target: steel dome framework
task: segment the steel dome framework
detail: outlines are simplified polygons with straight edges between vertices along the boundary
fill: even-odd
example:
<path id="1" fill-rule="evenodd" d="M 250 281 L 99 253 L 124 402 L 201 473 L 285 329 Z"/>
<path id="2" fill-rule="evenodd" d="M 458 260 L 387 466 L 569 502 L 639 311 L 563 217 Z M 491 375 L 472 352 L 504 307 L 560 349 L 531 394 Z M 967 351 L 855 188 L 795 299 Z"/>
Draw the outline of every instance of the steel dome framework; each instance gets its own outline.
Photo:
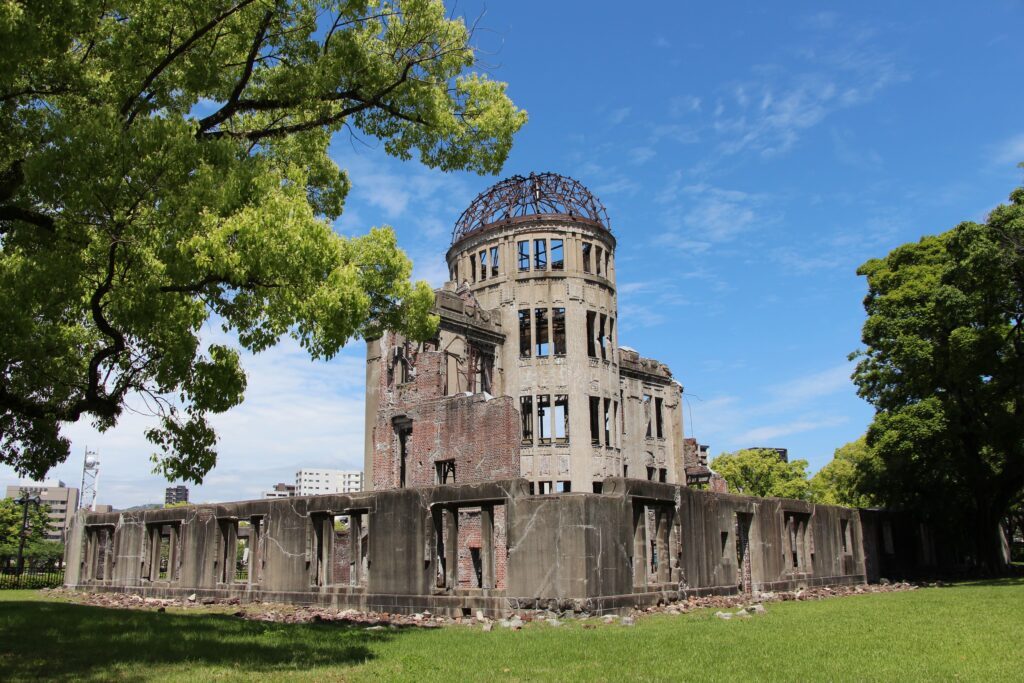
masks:
<path id="1" fill-rule="evenodd" d="M 477 196 L 456 222 L 452 240 L 453 244 L 471 234 L 491 225 L 533 215 L 557 215 L 596 224 L 611 232 L 610 223 L 605 207 L 587 188 L 573 178 L 549 172 L 526 176 L 516 175 L 501 181 Z"/>

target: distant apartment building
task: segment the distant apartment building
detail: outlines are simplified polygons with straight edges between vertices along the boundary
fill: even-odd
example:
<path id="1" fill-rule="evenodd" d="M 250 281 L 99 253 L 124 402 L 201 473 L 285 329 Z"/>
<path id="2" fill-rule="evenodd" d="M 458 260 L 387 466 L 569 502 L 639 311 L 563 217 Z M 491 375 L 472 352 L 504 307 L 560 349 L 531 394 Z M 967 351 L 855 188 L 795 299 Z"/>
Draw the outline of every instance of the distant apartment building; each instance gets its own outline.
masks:
<path id="1" fill-rule="evenodd" d="M 6 486 L 6 498 L 19 498 L 23 492 L 40 496 L 41 504 L 49 506 L 50 525 L 46 538 L 50 540 L 63 542 L 69 527 L 70 522 L 78 508 L 79 500 L 79 488 L 68 488 L 63 481 L 26 482 L 28 483 Z"/>
<path id="2" fill-rule="evenodd" d="M 359 471 L 349 471 L 326 469 L 301 469 L 296 474 L 295 495 L 302 496 L 335 493 L 349 493 L 361 491 L 363 482 L 363 473 Z"/>
<path id="3" fill-rule="evenodd" d="M 189 503 L 189 489 L 183 485 L 172 487 L 167 487 L 165 490 L 165 505 L 170 505 L 180 503 Z"/>
<path id="4" fill-rule="evenodd" d="M 277 498 L 285 498 L 294 497 L 296 494 L 296 486 L 284 483 L 279 483 L 274 485 L 273 489 L 264 492 L 263 497 L 272 499 Z"/>

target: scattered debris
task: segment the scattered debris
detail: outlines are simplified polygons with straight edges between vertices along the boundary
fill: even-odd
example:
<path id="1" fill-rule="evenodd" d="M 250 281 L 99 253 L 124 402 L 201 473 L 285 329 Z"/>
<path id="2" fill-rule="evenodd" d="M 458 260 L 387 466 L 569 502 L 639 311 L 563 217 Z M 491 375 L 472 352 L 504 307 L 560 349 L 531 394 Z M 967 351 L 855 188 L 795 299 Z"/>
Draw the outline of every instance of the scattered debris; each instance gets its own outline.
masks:
<path id="1" fill-rule="evenodd" d="M 588 621 L 592 615 L 586 611 L 522 610 L 506 618 L 496 621 L 489 619 L 482 610 L 477 610 L 474 617 L 463 616 L 453 617 L 436 616 L 427 611 L 407 615 L 313 606 L 301 606 L 273 603 L 247 602 L 244 609 L 239 609 L 240 599 L 216 600 L 212 598 L 199 599 L 195 593 L 180 599 L 144 597 L 127 593 L 93 593 L 58 588 L 41 590 L 45 596 L 101 607 L 128 609 L 151 609 L 158 612 L 166 612 L 167 608 L 189 611 L 203 610 L 226 614 L 248 620 L 288 624 L 315 623 L 362 627 L 370 631 L 399 628 L 439 628 L 443 626 L 482 626 L 483 632 L 491 632 L 496 624 L 511 630 L 520 630 L 531 621 L 542 621 L 553 627 L 563 626 L 567 620 L 580 620 L 585 629 L 596 628 L 597 624 Z M 637 617 L 652 614 L 680 615 L 703 609 L 716 609 L 715 617 L 726 620 L 767 614 L 766 602 L 817 600 L 861 594 L 908 591 L 918 589 L 918 585 L 902 582 L 895 583 L 806 588 L 794 591 L 767 592 L 745 595 L 689 597 L 641 609 L 634 609 L 627 615 L 608 614 L 600 617 L 600 622 L 607 625 L 618 623 L 624 626 L 633 626 Z"/>

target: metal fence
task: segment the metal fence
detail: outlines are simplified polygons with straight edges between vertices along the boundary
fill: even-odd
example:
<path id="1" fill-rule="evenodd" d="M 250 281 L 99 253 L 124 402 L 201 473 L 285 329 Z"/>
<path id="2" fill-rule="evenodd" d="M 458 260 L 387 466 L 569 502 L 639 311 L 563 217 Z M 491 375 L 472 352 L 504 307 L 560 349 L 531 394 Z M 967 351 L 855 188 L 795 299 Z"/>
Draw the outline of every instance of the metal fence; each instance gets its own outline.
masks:
<path id="1" fill-rule="evenodd" d="M 0 568 L 0 589 L 28 589 L 53 588 L 61 586 L 64 580 L 64 569 L 46 571 L 26 569 L 19 574 L 16 569 Z"/>

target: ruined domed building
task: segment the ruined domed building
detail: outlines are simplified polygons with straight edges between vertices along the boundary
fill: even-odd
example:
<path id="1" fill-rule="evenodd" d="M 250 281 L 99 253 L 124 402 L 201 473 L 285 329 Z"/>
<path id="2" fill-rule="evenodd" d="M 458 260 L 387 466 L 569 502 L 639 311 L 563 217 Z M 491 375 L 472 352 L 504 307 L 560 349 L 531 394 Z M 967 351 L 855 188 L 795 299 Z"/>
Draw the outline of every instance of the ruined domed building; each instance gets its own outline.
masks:
<path id="1" fill-rule="evenodd" d="M 475 482 L 520 476 L 528 480 L 531 493 L 601 492 L 606 477 L 630 477 L 668 483 L 686 483 L 680 385 L 666 366 L 619 345 L 615 257 L 616 242 L 605 207 L 586 188 L 572 178 L 548 173 L 506 179 L 478 196 L 457 221 L 447 259 L 451 280 L 438 292 L 436 311 L 442 321 L 437 339 L 416 345 L 392 333 L 368 344 L 365 473 L 375 490 L 404 486 Z"/>
<path id="2" fill-rule="evenodd" d="M 78 512 L 67 542 L 65 583 L 70 587 L 165 597 L 235 598 L 402 612 L 500 615 L 531 607 L 603 614 L 694 595 L 856 583 L 935 562 L 927 534 L 884 512 L 727 494 L 706 466 L 706 448 L 683 436 L 682 386 L 665 365 L 619 345 L 615 255 L 617 244 L 605 207 L 587 189 L 571 178 L 548 173 L 506 179 L 480 195 L 458 219 L 447 258 L 451 279 L 437 293 L 438 334 L 417 344 L 391 332 L 367 343 L 365 491 L 110 513 Z"/>

